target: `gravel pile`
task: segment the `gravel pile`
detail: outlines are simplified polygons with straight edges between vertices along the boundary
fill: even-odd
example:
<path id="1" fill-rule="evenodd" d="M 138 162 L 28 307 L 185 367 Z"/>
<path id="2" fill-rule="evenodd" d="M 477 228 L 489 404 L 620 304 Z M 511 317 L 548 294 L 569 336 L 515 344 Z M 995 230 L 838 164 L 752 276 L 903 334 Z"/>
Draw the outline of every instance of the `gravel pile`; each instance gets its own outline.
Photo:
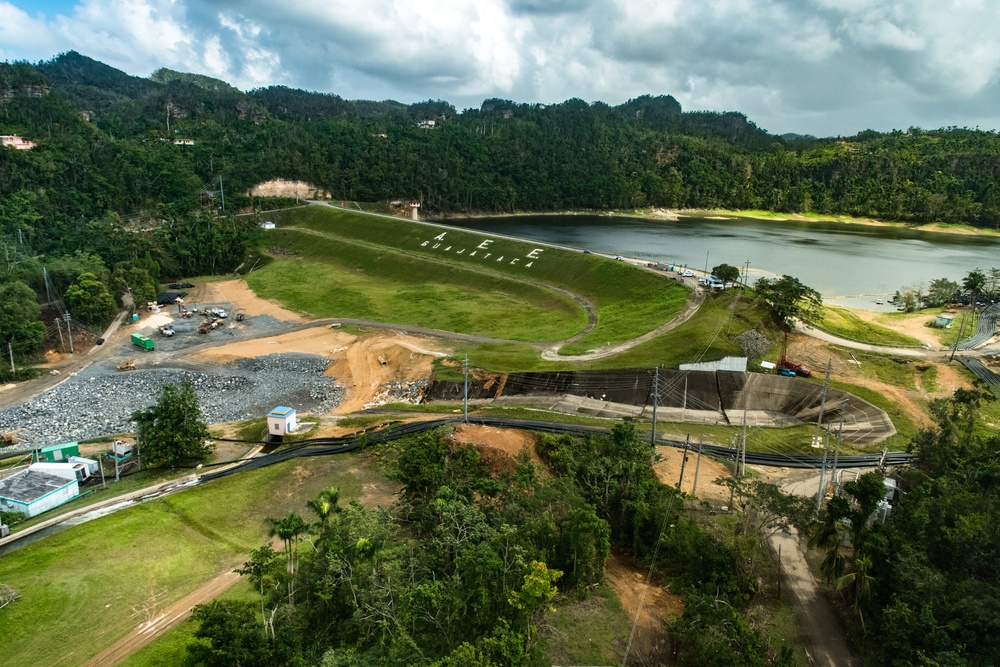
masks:
<path id="1" fill-rule="evenodd" d="M 383 385 L 373 399 L 364 405 L 365 410 L 389 403 L 411 403 L 416 404 L 422 401 L 426 388 L 429 384 L 429 380 L 416 380 L 412 381 L 391 381 Z"/>
<path id="2" fill-rule="evenodd" d="M 45 393 L 17 406 L 0 411 L 0 432 L 25 428 L 18 436 L 26 446 L 41 446 L 131 431 L 134 427 L 129 415 L 154 404 L 162 384 L 175 384 L 189 378 L 197 392 L 204 417 L 208 423 L 225 422 L 263 416 L 277 405 L 287 405 L 303 412 L 324 412 L 335 408 L 343 400 L 343 389 L 335 384 L 335 378 L 323 376 L 330 361 L 320 355 L 276 354 L 263 357 L 241 360 L 221 366 L 204 366 L 202 370 L 169 367 L 117 372 L 105 366 L 95 365 Z"/>

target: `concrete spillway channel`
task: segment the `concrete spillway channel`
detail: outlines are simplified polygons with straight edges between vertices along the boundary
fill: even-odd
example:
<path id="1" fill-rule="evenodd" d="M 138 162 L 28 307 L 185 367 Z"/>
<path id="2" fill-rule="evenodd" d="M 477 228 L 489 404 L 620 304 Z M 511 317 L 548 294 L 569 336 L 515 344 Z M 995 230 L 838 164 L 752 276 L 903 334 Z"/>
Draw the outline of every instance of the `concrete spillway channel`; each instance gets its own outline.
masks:
<path id="1" fill-rule="evenodd" d="M 609 418 L 651 418 L 655 393 L 659 419 L 672 422 L 730 425 L 746 424 L 752 427 L 782 427 L 817 423 L 822 399 L 822 384 L 804 379 L 730 371 L 698 371 L 660 370 L 658 387 L 653 391 L 654 372 L 650 369 L 498 374 L 470 381 L 469 396 L 473 401 L 524 404 L 566 412 Z M 844 441 L 858 445 L 873 445 L 893 435 L 897 432 L 887 414 L 872 404 L 842 390 L 829 388 L 822 418 L 824 426 L 837 429 L 843 417 Z M 426 398 L 430 400 L 455 401 L 463 398 L 464 384 L 458 381 L 435 381 L 427 388 Z"/>

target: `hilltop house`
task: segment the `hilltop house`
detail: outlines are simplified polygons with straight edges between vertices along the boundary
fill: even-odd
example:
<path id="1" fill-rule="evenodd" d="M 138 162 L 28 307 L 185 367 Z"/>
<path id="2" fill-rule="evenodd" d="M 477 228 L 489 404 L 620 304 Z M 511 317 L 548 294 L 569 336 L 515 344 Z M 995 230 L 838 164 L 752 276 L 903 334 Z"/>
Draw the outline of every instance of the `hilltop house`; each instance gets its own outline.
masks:
<path id="1" fill-rule="evenodd" d="M 36 144 L 29 140 L 23 138 L 17 135 L 0 135 L 0 140 L 3 146 L 7 146 L 19 150 L 29 150 L 35 147 Z"/>

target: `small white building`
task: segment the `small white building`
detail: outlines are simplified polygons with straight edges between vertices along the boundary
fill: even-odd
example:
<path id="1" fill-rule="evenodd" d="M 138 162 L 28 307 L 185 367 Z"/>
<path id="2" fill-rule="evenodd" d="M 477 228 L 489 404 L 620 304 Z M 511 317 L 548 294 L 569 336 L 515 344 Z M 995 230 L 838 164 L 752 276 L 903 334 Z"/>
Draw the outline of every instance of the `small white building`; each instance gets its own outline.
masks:
<path id="1" fill-rule="evenodd" d="M 44 470 L 34 469 L 33 465 L 28 469 L 0 481 L 0 508 L 8 512 L 19 512 L 31 517 L 63 504 L 79 494 L 79 484 L 72 470 L 69 477 Z"/>
<path id="2" fill-rule="evenodd" d="M 37 470 L 46 472 L 69 479 L 75 479 L 80 482 L 84 481 L 90 477 L 90 470 L 88 464 L 78 461 L 77 462 L 69 461 L 56 463 L 42 462 L 31 464 L 28 470 Z"/>
<path id="3" fill-rule="evenodd" d="M 294 431 L 298 425 L 296 412 L 294 408 L 283 406 L 278 406 L 271 411 L 267 416 L 268 432 L 271 435 L 281 436 Z"/>

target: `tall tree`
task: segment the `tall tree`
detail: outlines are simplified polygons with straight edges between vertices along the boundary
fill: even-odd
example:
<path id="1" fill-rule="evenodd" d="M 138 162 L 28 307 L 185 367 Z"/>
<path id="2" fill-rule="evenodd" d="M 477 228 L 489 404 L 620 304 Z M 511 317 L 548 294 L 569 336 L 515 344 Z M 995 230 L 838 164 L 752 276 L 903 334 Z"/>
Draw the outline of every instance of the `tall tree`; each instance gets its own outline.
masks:
<path id="1" fill-rule="evenodd" d="M 0 345 L 10 344 L 17 352 L 30 353 L 36 350 L 44 337 L 45 327 L 38 319 L 41 311 L 35 292 L 25 283 L 18 281 L 0 284 Z"/>
<path id="2" fill-rule="evenodd" d="M 88 324 L 104 325 L 116 310 L 115 302 L 106 285 L 92 273 L 81 273 L 77 279 L 66 291 L 64 296 L 67 307 L 75 317 Z"/>
<path id="3" fill-rule="evenodd" d="M 144 460 L 152 466 L 171 466 L 184 462 L 195 462 L 207 459 L 211 452 L 211 446 L 208 442 L 209 432 L 203 418 L 197 395 L 190 380 L 185 378 L 180 385 L 169 384 L 162 387 L 155 404 L 149 408 L 134 412 L 131 417 L 137 425 L 136 433 Z"/>
<path id="4" fill-rule="evenodd" d="M 785 331 L 791 330 L 796 319 L 813 319 L 819 316 L 822 303 L 822 298 L 817 291 L 803 284 L 797 279 L 786 274 L 777 279 L 773 279 L 765 277 L 757 280 L 753 287 L 757 296 L 769 309 L 776 324 Z"/>

